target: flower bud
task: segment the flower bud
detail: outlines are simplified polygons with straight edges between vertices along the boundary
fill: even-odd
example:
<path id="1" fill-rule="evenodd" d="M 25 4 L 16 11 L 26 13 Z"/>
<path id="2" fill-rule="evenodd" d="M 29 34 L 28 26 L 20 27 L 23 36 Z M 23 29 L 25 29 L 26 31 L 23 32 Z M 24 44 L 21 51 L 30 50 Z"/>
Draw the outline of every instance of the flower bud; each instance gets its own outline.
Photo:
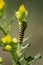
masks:
<path id="1" fill-rule="evenodd" d="M 5 50 L 7 51 L 11 51 L 12 49 L 11 45 L 6 45 Z"/>
<path id="2" fill-rule="evenodd" d="M 17 38 L 13 38 L 13 42 L 16 43 L 18 43 L 18 39 Z"/>

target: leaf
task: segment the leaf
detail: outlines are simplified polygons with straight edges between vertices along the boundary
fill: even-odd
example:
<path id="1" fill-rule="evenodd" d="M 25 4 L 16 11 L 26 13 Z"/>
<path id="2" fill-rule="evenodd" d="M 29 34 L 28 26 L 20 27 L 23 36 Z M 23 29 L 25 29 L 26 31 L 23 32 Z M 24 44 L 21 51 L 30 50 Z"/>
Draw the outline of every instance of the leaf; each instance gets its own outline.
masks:
<path id="1" fill-rule="evenodd" d="M 0 42 L 0 46 L 4 47 L 5 46 L 1 43 L 3 42 Z"/>
<path id="2" fill-rule="evenodd" d="M 35 57 L 30 56 L 26 58 L 24 57 L 27 62 L 27 63 L 32 61 L 34 58 Z"/>
<path id="3" fill-rule="evenodd" d="M 35 61 L 41 58 L 41 54 L 40 53 L 38 54 L 34 57 L 32 61 L 28 62 L 28 64 L 30 64 Z"/>
<path id="4" fill-rule="evenodd" d="M 30 47 L 31 43 L 29 43 L 21 47 L 22 50 L 27 48 Z"/>
<path id="5" fill-rule="evenodd" d="M 31 35 L 27 36 L 29 37 L 24 38 L 23 43 L 27 41 L 29 38 L 30 40 Z"/>
<path id="6" fill-rule="evenodd" d="M 42 57 L 40 53 L 38 54 L 34 57 L 34 60 L 39 59 Z"/>

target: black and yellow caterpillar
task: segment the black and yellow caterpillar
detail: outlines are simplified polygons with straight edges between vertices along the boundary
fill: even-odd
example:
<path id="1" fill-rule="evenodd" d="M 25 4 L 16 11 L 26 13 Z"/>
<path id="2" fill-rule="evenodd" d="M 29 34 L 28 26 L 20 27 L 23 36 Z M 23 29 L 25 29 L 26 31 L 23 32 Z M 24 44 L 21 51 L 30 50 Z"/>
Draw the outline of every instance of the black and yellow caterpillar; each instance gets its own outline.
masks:
<path id="1" fill-rule="evenodd" d="M 23 23 L 20 29 L 19 30 L 19 43 L 21 44 L 23 40 L 25 30 L 27 27 L 27 22 L 23 22 Z"/>

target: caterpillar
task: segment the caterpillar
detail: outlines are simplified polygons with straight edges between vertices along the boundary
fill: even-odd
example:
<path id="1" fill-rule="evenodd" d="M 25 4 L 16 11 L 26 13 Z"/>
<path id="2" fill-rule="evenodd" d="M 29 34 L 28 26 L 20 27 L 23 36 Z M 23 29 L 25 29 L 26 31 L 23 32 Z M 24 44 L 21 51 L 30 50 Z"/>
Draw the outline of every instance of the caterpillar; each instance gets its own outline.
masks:
<path id="1" fill-rule="evenodd" d="M 24 36 L 25 29 L 27 28 L 27 22 L 22 21 L 24 22 L 23 23 L 20 29 L 19 30 L 19 43 L 21 44 L 23 40 Z"/>

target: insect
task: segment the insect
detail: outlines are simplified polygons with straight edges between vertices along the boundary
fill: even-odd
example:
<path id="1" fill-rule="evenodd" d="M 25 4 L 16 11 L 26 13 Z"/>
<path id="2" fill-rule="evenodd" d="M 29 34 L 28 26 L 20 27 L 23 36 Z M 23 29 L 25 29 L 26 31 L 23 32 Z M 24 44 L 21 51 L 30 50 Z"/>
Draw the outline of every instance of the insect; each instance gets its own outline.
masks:
<path id="1" fill-rule="evenodd" d="M 23 23 L 20 29 L 19 30 L 19 43 L 21 44 L 23 40 L 24 36 L 24 32 L 27 27 L 27 22 L 22 21 L 24 22 Z"/>

